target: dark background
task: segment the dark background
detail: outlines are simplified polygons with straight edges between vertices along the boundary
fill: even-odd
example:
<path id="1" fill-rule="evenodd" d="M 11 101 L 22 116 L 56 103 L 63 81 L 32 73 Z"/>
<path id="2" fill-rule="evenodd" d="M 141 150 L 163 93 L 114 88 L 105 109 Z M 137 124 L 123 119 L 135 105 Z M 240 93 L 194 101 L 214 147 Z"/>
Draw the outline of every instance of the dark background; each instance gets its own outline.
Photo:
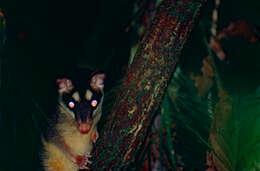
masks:
<path id="1" fill-rule="evenodd" d="M 72 73 L 78 68 L 98 70 L 105 70 L 110 79 L 107 89 L 113 86 L 124 74 L 128 63 L 131 41 L 136 38 L 132 31 L 126 32 L 125 30 L 132 20 L 133 0 L 118 0 L 72 1 L 68 2 L 59 0 L 52 1 L 40 0 L 36 1 L 30 0 L 1 0 L 0 5 L 5 14 L 7 22 L 7 39 L 4 52 L 4 69 L 3 86 L 4 91 L 1 99 L 0 128 L 1 142 L 0 170 L 37 170 L 39 166 L 39 158 L 40 138 L 37 119 L 39 111 L 46 113 L 56 101 L 55 79 Z M 235 38 L 222 42 L 225 49 L 229 55 L 229 64 L 218 62 L 225 84 L 230 91 L 249 91 L 257 88 L 259 84 L 259 44 L 251 44 L 239 38 Z M 238 1 L 232 0 L 221 3 L 219 25 L 220 30 L 227 26 L 230 22 L 244 17 L 252 26 L 260 25 L 259 15 L 260 7 L 258 0 L 246 1 L 242 0 Z M 184 66 L 185 70 L 200 73 L 201 61 L 207 54 L 205 46 L 201 41 L 201 30 L 197 25 L 185 47 L 180 63 Z M 210 0 L 202 14 L 203 19 L 211 18 L 212 3 Z M 205 22 L 206 27 L 211 26 Z"/>
<path id="2" fill-rule="evenodd" d="M 55 79 L 59 77 L 73 74 L 77 68 L 97 70 L 103 70 L 107 72 L 108 80 L 118 80 L 124 74 L 123 66 L 127 66 L 129 54 L 130 43 L 129 34 L 125 30 L 130 21 L 132 4 L 127 1 L 107 1 L 103 0 L 87 1 L 72 1 L 68 2 L 58 0 L 54 1 L 38 0 L 40 1 L 26 0 L 22 1 L 18 0 L 6 0 L 0 2 L 0 6 L 3 10 L 7 21 L 7 39 L 4 52 L 5 65 L 4 66 L 4 96 L 2 105 L 1 124 L 1 145 L 0 170 L 36 170 L 39 166 L 39 159 L 38 154 L 40 146 L 39 130 L 37 129 L 38 123 L 39 109 L 44 113 L 54 106 L 50 104 L 55 104 L 56 96 L 55 83 Z M 39 105 L 39 108 L 35 107 L 35 103 Z"/>

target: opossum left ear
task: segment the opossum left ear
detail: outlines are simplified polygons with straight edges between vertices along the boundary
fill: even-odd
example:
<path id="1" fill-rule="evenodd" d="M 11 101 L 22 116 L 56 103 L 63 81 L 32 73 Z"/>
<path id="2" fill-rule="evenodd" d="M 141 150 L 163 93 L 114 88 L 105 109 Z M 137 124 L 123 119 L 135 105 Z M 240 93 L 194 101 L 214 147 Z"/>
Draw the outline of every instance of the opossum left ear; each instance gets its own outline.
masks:
<path id="1" fill-rule="evenodd" d="M 74 87 L 74 85 L 73 85 L 71 80 L 67 78 L 60 78 L 62 79 L 57 79 L 56 82 L 58 86 L 58 91 L 60 95 L 64 94 L 65 93 L 69 93 Z"/>
<path id="2" fill-rule="evenodd" d="M 104 73 L 99 72 L 93 75 L 92 76 L 90 80 L 90 85 L 92 89 L 93 87 L 93 89 L 98 91 L 102 91 L 104 87 L 104 83 L 105 75 Z"/>

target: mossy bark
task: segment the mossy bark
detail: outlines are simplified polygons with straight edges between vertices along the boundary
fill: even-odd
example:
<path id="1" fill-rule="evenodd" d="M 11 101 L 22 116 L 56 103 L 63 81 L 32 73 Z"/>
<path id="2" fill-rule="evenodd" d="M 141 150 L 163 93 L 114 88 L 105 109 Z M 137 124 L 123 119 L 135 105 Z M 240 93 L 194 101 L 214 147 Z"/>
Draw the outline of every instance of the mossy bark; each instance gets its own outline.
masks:
<path id="1" fill-rule="evenodd" d="M 129 68 L 122 82 L 121 89 L 111 112 L 110 118 L 100 135 L 96 148 L 93 152 L 92 164 L 91 167 L 93 170 L 108 169 L 126 169 L 129 165 L 135 161 L 135 156 L 138 152 L 144 141 L 154 113 L 158 109 L 171 76 L 173 73 L 179 58 L 181 50 L 197 19 L 201 8 L 206 0 L 164 0 L 158 10 L 152 26 L 150 30 L 141 41 L 133 62 Z"/>

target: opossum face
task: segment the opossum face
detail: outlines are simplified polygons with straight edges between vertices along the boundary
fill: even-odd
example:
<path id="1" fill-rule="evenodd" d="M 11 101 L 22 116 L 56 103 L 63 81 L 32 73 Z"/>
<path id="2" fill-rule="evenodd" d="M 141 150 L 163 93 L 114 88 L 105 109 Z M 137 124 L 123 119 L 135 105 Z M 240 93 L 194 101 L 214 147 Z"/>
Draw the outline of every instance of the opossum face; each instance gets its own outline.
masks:
<path id="1" fill-rule="evenodd" d="M 101 110 L 103 99 L 103 89 L 104 85 L 103 83 L 105 76 L 102 72 L 97 74 L 93 75 L 84 89 L 77 89 L 70 80 L 65 78 L 61 79 L 58 79 L 57 82 L 59 86 L 59 92 L 62 102 L 74 117 L 76 122 L 77 122 L 78 128 L 81 133 L 88 133 L 91 128 L 93 121 L 95 117 Z"/>

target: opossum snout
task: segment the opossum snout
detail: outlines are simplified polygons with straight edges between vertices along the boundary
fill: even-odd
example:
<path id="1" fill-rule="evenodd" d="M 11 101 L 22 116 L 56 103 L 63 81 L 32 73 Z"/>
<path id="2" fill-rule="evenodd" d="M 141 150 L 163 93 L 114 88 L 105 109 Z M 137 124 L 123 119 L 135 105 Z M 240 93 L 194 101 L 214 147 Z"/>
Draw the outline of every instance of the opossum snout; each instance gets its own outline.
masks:
<path id="1" fill-rule="evenodd" d="M 90 121 L 89 119 L 84 122 L 81 121 L 81 119 L 78 123 L 78 128 L 81 133 L 86 134 L 90 131 L 92 123 L 92 121 Z"/>

